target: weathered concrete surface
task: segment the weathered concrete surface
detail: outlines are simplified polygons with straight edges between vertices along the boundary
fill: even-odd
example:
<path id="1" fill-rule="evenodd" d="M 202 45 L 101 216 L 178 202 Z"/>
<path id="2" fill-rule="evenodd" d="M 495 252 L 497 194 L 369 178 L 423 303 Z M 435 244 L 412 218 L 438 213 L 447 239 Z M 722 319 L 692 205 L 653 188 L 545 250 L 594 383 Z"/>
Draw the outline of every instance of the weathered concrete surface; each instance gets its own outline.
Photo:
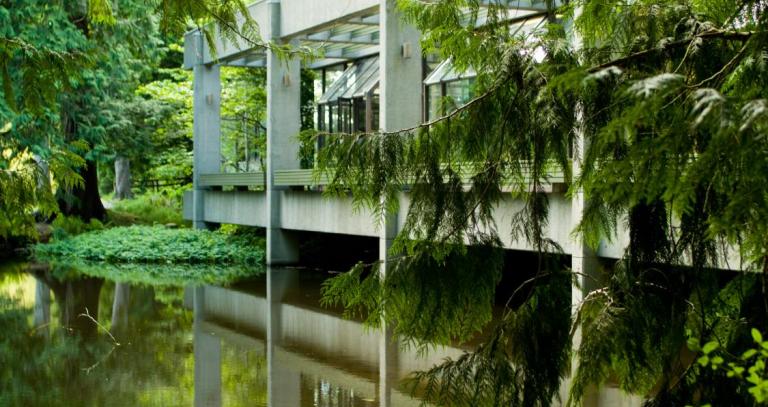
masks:
<path id="1" fill-rule="evenodd" d="M 193 180 L 192 220 L 194 228 L 204 228 L 205 224 L 203 220 L 205 216 L 203 199 L 204 189 L 200 184 L 200 174 L 220 172 L 220 116 L 221 94 L 220 67 L 216 65 L 209 66 L 198 64 L 193 67 L 194 77 L 194 94 L 193 149 L 194 153 Z M 201 38 L 197 37 L 198 45 L 202 42 Z"/>
<path id="2" fill-rule="evenodd" d="M 280 209 L 276 216 L 283 228 L 287 230 L 342 234 L 373 237 L 380 236 L 381 228 L 376 222 L 372 212 L 367 208 L 356 208 L 350 197 L 326 197 L 319 192 L 283 190 L 279 193 L 281 204 Z M 268 224 L 265 192 L 243 191 L 209 191 L 204 191 L 203 200 L 206 209 L 203 220 L 212 223 L 225 223 L 264 227 Z M 546 235 L 562 246 L 564 254 L 571 254 L 574 247 L 571 241 L 574 226 L 571 215 L 571 201 L 563 194 L 551 194 L 550 199 L 550 220 Z M 524 202 L 507 197 L 497 207 L 496 214 L 497 230 L 506 249 L 529 251 L 534 249 L 522 239 L 512 239 L 512 217 L 523 208 Z M 620 235 L 611 242 L 603 241 L 596 252 L 597 257 L 620 258 L 628 242 L 627 231 L 622 231 Z M 409 196 L 404 192 L 400 197 L 400 207 L 396 219 L 396 230 L 400 230 L 405 222 L 409 205 Z M 188 191 L 184 196 L 184 219 L 191 219 L 191 195 Z"/>
<path id="3" fill-rule="evenodd" d="M 317 192 L 299 191 L 282 191 L 282 207 L 279 215 L 284 228 L 295 230 L 345 234 L 352 235 L 377 237 L 378 233 L 372 212 L 366 208 L 355 209 L 351 198 L 328 198 Z"/>

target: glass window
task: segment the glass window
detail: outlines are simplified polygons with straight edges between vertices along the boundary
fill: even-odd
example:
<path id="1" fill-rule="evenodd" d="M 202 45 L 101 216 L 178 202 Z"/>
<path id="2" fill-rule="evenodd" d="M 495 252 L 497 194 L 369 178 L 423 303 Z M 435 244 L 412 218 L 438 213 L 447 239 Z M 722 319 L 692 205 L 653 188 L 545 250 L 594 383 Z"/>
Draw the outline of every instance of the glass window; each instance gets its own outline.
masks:
<path id="1" fill-rule="evenodd" d="M 442 85 L 439 83 L 427 86 L 426 88 L 427 96 L 427 120 L 432 120 L 440 116 L 440 110 L 442 98 Z"/>
<path id="2" fill-rule="evenodd" d="M 451 110 L 452 110 L 469 102 L 472 97 L 472 91 L 473 79 L 461 79 L 446 83 L 446 95 L 449 99 L 448 103 L 452 103 Z"/>

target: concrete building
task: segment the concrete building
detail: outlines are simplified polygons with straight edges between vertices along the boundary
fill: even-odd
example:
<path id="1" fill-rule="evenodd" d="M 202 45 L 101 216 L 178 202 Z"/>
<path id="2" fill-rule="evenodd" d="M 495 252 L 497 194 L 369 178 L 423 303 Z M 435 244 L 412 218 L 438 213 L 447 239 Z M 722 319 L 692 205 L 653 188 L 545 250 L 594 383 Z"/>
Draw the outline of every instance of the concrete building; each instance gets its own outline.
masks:
<path id="1" fill-rule="evenodd" d="M 225 223 L 264 227 L 267 231 L 267 264 L 272 265 L 292 264 L 300 258 L 295 232 L 318 232 L 379 238 L 380 259 L 386 261 L 388 248 L 404 222 L 409 199 L 407 192 L 401 195 L 400 212 L 388 214 L 379 228 L 372 212 L 353 208 L 351 198 L 324 198 L 317 188 L 324 182 L 313 180 L 312 170 L 300 168 L 298 134 L 300 130 L 300 59 L 280 60 L 271 50 L 215 39 L 216 59 L 198 31 L 191 31 L 185 38 L 185 66 L 194 71 L 194 189 L 184 196 L 184 216 L 200 228 L 207 224 Z M 248 7 L 250 14 L 259 25 L 262 37 L 281 43 L 322 48 L 324 57 L 304 65 L 322 72 L 324 94 L 319 101 L 318 125 L 332 131 L 392 131 L 414 126 L 436 114 L 435 102 L 441 96 L 452 93 L 459 100 L 467 97 L 460 82 L 471 77 L 471 73 L 455 73 L 444 63 L 429 72 L 421 55 L 419 31 L 399 20 L 392 0 L 259 0 Z M 267 141 L 266 172 L 222 173 L 220 152 L 220 69 L 222 65 L 262 68 L 267 71 Z M 613 242 L 601 244 L 595 253 L 571 233 L 582 216 L 583 198 L 581 194 L 566 196 L 563 177 L 553 173 L 551 182 L 549 238 L 558 243 L 571 258 L 573 270 L 585 276 L 594 270 L 598 257 L 620 258 L 627 243 L 626 232 Z M 498 206 L 495 214 L 505 249 L 532 250 L 526 241 L 511 239 L 511 218 L 523 205 L 522 201 L 506 198 Z M 543 17 L 544 3 L 533 1 L 508 1 L 513 24 L 530 24 Z M 586 405 L 601 406 L 636 405 L 636 400 L 624 399 L 614 390 L 607 390 L 587 401 Z M 325 83 L 329 72 L 344 66 L 335 82 Z M 579 304 L 584 295 L 581 289 L 573 289 L 573 305 Z M 574 174 L 579 171 L 579 157 L 574 157 Z"/>

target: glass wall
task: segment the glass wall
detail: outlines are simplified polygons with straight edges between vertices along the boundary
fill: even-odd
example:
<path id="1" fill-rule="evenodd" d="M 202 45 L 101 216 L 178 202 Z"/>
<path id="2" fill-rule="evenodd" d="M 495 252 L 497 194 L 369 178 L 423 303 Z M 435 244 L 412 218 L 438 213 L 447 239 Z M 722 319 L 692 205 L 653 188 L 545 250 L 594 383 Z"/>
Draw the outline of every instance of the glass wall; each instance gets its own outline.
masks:
<path id="1" fill-rule="evenodd" d="M 474 80 L 476 73 L 471 69 L 464 72 L 458 72 L 453 66 L 450 59 L 442 62 L 428 75 L 424 82 L 426 95 L 425 96 L 425 120 L 432 120 L 450 112 L 467 103 L 474 95 Z"/>
<path id="2" fill-rule="evenodd" d="M 375 131 L 378 127 L 378 99 L 379 57 L 371 57 L 353 63 L 330 84 L 318 102 L 318 131 L 323 132 L 338 132 L 347 133 L 370 132 Z"/>

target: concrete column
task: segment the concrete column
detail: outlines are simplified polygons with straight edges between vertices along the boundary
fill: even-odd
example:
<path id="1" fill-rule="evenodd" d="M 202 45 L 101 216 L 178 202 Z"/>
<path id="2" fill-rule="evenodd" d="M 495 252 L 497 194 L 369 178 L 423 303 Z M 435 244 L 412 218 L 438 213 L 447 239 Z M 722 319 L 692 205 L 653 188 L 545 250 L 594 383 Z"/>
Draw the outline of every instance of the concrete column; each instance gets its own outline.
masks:
<path id="1" fill-rule="evenodd" d="M 393 0 L 380 0 L 380 98 L 379 121 L 382 131 L 395 131 L 417 125 L 422 120 L 422 99 L 421 94 L 423 74 L 419 31 L 414 27 L 406 24 L 401 20 Z M 397 372 L 399 348 L 397 341 L 393 336 L 390 327 L 383 323 L 379 347 L 379 405 L 383 407 L 393 406 L 392 390 L 398 383 Z M 379 248 L 381 264 L 379 272 L 384 273 L 391 267 L 389 251 L 398 232 L 398 213 L 385 213 L 380 232 L 380 243 Z"/>
<path id="2" fill-rule="evenodd" d="M 583 300 L 594 288 L 594 282 L 590 276 L 597 276 L 598 265 L 596 253 L 588 246 L 580 236 L 575 236 L 571 244 L 571 268 L 578 286 L 574 285 L 571 292 L 572 312 L 577 312 Z M 584 192 L 580 190 L 573 194 L 571 205 L 573 228 L 577 226 L 583 217 L 584 201 Z M 583 147 L 582 138 L 578 136 L 579 144 L 573 159 L 573 174 L 574 178 L 581 173 L 581 161 L 583 157 Z M 592 390 L 585 394 L 581 405 L 585 407 L 598 407 L 598 393 Z M 575 352 L 579 347 L 581 342 L 581 329 L 579 328 L 574 333 L 572 346 Z M 566 380 L 561 393 L 563 400 L 567 400 L 570 387 L 570 380 Z M 578 359 L 574 354 L 574 360 L 572 364 L 572 373 L 574 373 L 579 363 Z"/>
<path id="3" fill-rule="evenodd" d="M 219 65 L 206 65 L 202 64 L 204 42 L 202 36 L 198 33 L 186 39 L 194 41 L 193 47 L 196 51 L 196 58 L 193 65 L 194 97 L 193 147 L 194 151 L 193 184 L 193 227 L 198 228 L 206 227 L 204 220 L 204 189 L 200 184 L 200 174 L 217 173 L 221 171 L 220 120 L 221 88 Z"/>
<path id="4" fill-rule="evenodd" d="M 283 337 L 282 318 L 282 309 L 283 299 L 288 291 L 296 286 L 298 281 L 298 275 L 296 270 L 280 270 L 267 267 L 267 358 L 268 380 L 268 390 L 267 405 L 271 407 L 294 406 L 301 406 L 301 376 L 297 366 L 287 366 L 279 361 L 279 354 L 283 351 L 281 346 Z"/>
<path id="5" fill-rule="evenodd" d="M 280 201 L 283 187 L 274 186 L 274 175 L 277 170 L 300 169 L 300 162 L 298 156 L 299 147 L 297 136 L 300 131 L 301 120 L 300 113 L 300 61 L 296 58 L 281 60 L 273 51 L 267 51 L 267 162 L 266 187 L 268 224 L 267 231 L 267 264 L 274 265 L 295 263 L 298 259 L 298 244 L 290 233 L 281 228 L 280 215 Z M 280 42 L 280 0 L 268 0 L 269 26 L 270 38 L 276 42 Z"/>
<path id="6" fill-rule="evenodd" d="M 414 126 L 421 122 L 422 114 L 422 99 L 420 91 L 414 93 L 414 89 L 422 89 L 423 73 L 419 31 L 414 27 L 406 24 L 400 19 L 394 0 L 380 0 L 380 98 L 379 121 L 382 131 L 394 131 Z M 398 232 L 397 223 L 397 213 L 390 213 L 385 216 L 380 236 L 380 259 L 386 262 L 388 250 Z"/>
<path id="7" fill-rule="evenodd" d="M 221 339 L 204 330 L 202 326 L 205 319 L 205 287 L 195 287 L 194 292 L 194 397 L 196 407 L 217 407 L 222 405 L 221 384 Z"/>

